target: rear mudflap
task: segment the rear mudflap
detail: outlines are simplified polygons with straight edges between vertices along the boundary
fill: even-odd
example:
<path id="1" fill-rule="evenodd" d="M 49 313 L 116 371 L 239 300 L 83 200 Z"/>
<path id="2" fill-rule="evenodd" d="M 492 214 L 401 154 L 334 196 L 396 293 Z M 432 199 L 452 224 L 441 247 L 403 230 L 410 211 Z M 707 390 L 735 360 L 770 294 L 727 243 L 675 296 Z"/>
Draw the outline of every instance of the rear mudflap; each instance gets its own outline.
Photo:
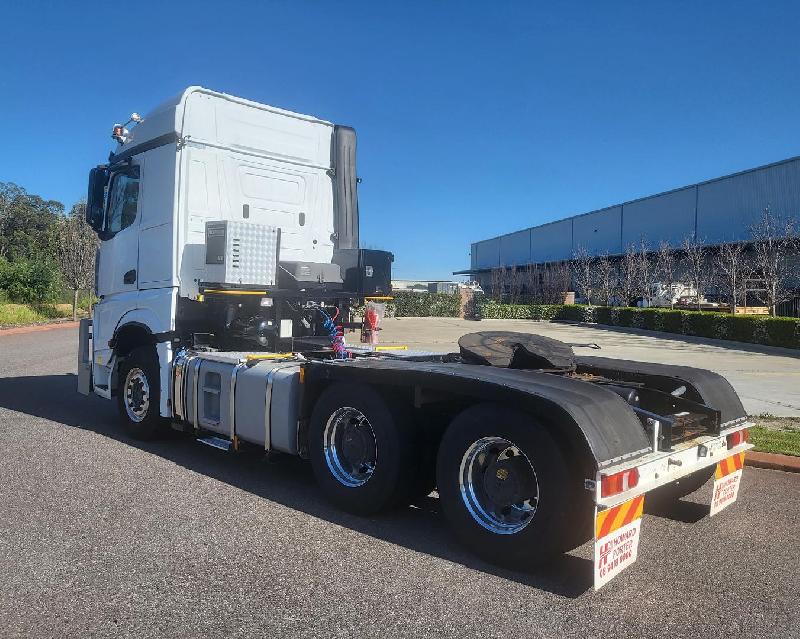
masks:
<path id="1" fill-rule="evenodd" d="M 742 443 L 723 453 L 712 441 L 693 446 L 695 463 L 683 465 L 684 460 L 692 457 L 692 450 L 688 447 L 681 451 L 679 471 L 664 478 L 647 466 L 655 463 L 653 459 L 638 460 L 646 470 L 646 481 L 618 495 L 611 497 L 601 497 L 601 474 L 595 483 L 587 482 L 587 487 L 591 485 L 597 496 L 594 511 L 594 589 L 598 590 L 637 561 L 642 527 L 642 518 L 647 492 L 715 464 L 714 482 L 708 515 L 714 516 L 736 501 L 741 480 L 746 450 L 753 448 L 750 444 Z M 620 470 L 631 470 L 636 465 L 627 464 Z M 603 472 L 621 472 L 616 467 Z M 709 448 L 718 451 L 713 456 L 709 455 Z M 706 451 L 698 450 L 705 445 Z M 725 435 L 718 439 L 725 441 Z M 671 468 L 668 462 L 665 468 Z"/>

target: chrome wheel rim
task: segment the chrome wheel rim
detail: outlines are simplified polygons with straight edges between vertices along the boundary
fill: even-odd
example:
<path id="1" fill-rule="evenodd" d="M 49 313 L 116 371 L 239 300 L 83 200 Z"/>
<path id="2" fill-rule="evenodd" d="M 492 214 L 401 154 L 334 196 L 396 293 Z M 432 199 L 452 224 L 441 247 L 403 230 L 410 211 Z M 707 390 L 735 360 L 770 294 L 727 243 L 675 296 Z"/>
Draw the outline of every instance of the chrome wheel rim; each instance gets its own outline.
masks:
<path id="1" fill-rule="evenodd" d="M 146 374 L 139 368 L 132 368 L 128 373 L 125 380 L 124 389 L 124 405 L 128 416 L 131 421 L 138 423 L 144 420 L 148 412 L 150 401 L 150 389 Z"/>
<path id="2" fill-rule="evenodd" d="M 516 534 L 529 525 L 535 516 L 539 499 L 539 488 L 536 473 L 527 455 L 511 441 L 500 437 L 487 437 L 474 442 L 466 451 L 462 459 L 459 478 L 462 500 L 473 519 L 484 528 L 496 534 Z"/>
<path id="3" fill-rule="evenodd" d="M 334 412 L 327 421 L 323 436 L 323 445 L 325 460 L 332 475 L 340 483 L 348 487 L 358 487 L 364 485 L 373 475 L 377 459 L 377 442 L 370 422 L 362 412 L 352 407 L 342 407 Z"/>

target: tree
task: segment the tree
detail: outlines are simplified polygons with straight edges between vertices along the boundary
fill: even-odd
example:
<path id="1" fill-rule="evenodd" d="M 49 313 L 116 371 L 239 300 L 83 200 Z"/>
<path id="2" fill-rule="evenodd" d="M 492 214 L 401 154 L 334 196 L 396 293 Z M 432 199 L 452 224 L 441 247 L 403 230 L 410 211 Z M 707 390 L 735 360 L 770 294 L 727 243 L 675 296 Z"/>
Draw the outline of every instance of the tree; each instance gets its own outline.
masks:
<path id="1" fill-rule="evenodd" d="M 570 272 L 569 265 L 564 262 L 546 263 L 543 268 L 541 282 L 541 293 L 542 303 L 547 304 L 559 304 L 564 302 L 564 297 L 570 286 Z"/>
<path id="2" fill-rule="evenodd" d="M 683 242 L 683 269 L 692 286 L 696 293 L 697 310 L 701 310 L 701 303 L 707 284 L 712 280 L 712 272 L 708 264 L 708 251 L 702 239 L 698 239 L 692 235 L 688 235 Z"/>
<path id="3" fill-rule="evenodd" d="M 718 280 L 723 293 L 729 301 L 731 314 L 735 314 L 737 306 L 740 300 L 745 301 L 746 290 L 745 286 L 752 273 L 752 262 L 746 251 L 746 245 L 742 243 L 727 243 L 720 246 L 715 259 Z"/>
<path id="4" fill-rule="evenodd" d="M 64 283 L 73 293 L 72 311 L 73 321 L 77 319 L 77 313 L 78 295 L 81 290 L 89 290 L 92 286 L 94 279 L 95 258 L 98 242 L 97 236 L 85 221 L 86 201 L 81 201 L 73 206 L 69 215 L 60 219 L 58 225 L 58 240 L 56 244 L 56 254 Z"/>
<path id="5" fill-rule="evenodd" d="M 615 287 L 614 274 L 615 269 L 614 264 L 607 252 L 597 257 L 595 271 L 595 280 L 597 293 L 599 298 L 606 306 L 610 306 Z"/>
<path id="6" fill-rule="evenodd" d="M 623 305 L 628 306 L 632 298 L 635 297 L 637 289 L 638 265 L 638 257 L 636 249 L 634 245 L 628 245 L 620 263 L 620 271 L 617 286 L 617 291 Z"/>
<path id="7" fill-rule="evenodd" d="M 751 227 L 751 236 L 753 241 L 755 269 L 764 283 L 763 301 L 769 307 L 771 315 L 775 315 L 777 305 L 790 298 L 788 285 L 797 270 L 795 253 L 798 249 L 797 225 L 795 220 L 779 216 L 767 206 L 762 213 L 757 223 Z"/>
<path id="8" fill-rule="evenodd" d="M 534 304 L 538 304 L 542 303 L 542 289 L 543 267 L 538 264 L 529 264 L 521 271 L 522 287 L 526 303 Z"/>
<path id="9" fill-rule="evenodd" d="M 594 280 L 594 265 L 595 259 L 588 251 L 585 246 L 580 246 L 573 252 L 572 267 L 572 275 L 577 289 L 586 299 L 587 303 L 591 306 Z"/>
<path id="10" fill-rule="evenodd" d="M 492 299 L 502 303 L 507 279 L 507 273 L 505 268 L 499 267 L 491 269 L 491 290 L 490 292 Z"/>
<path id="11" fill-rule="evenodd" d="M 651 262 L 648 243 L 643 236 L 640 240 L 638 248 L 633 248 L 634 297 L 642 297 L 649 307 L 649 301 L 652 295 L 652 287 L 653 265 Z"/>
<path id="12" fill-rule="evenodd" d="M 525 271 L 514 265 L 508 270 L 507 277 L 509 288 L 510 304 L 516 304 L 520 301 L 520 297 L 522 293 L 525 282 Z"/>
<path id="13" fill-rule="evenodd" d="M 676 265 L 675 252 L 667 241 L 662 240 L 659 245 L 656 255 L 656 263 L 655 268 L 657 276 L 666 290 L 669 298 L 670 308 L 674 308 L 674 294 L 673 290 L 676 282 Z"/>
<path id="14" fill-rule="evenodd" d="M 64 205 L 54 200 L 45 200 L 37 195 L 30 194 L 23 188 L 15 184 L 0 182 L 0 256 L 11 261 L 19 259 L 48 260 L 54 258 L 54 231 L 57 221 L 64 211 Z"/>

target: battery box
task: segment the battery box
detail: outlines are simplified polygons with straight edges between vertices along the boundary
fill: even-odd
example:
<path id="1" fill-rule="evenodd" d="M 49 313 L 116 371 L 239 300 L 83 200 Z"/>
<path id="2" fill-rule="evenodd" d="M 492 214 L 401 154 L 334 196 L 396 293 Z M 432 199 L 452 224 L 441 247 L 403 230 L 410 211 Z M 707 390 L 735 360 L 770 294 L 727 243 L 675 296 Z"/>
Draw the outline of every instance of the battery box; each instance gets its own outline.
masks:
<path id="1" fill-rule="evenodd" d="M 204 281 L 221 285 L 236 286 L 246 285 L 259 286 L 276 286 L 277 270 L 280 241 L 280 229 L 276 227 L 231 220 L 220 221 L 207 221 L 205 227 L 205 237 L 206 249 Z"/>

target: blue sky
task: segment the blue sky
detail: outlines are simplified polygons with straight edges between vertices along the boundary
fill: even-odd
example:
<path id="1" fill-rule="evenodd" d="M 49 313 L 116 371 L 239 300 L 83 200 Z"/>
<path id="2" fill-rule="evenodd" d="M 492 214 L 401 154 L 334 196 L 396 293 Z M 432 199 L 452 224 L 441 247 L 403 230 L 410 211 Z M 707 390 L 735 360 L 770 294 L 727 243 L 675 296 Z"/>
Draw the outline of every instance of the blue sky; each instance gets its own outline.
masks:
<path id="1" fill-rule="evenodd" d="M 70 204 L 84 195 L 87 169 L 108 157 L 110 126 L 134 110 L 143 112 L 192 83 L 354 126 L 358 132 L 362 245 L 395 252 L 395 277 L 447 278 L 452 271 L 469 265 L 469 242 L 798 154 L 800 85 L 800 4 L 787 2 L 371 2 L 132 2 L 128 3 L 18 2 L 3 2 L 0 47 L 0 181 L 13 181 L 38 194 Z"/>

